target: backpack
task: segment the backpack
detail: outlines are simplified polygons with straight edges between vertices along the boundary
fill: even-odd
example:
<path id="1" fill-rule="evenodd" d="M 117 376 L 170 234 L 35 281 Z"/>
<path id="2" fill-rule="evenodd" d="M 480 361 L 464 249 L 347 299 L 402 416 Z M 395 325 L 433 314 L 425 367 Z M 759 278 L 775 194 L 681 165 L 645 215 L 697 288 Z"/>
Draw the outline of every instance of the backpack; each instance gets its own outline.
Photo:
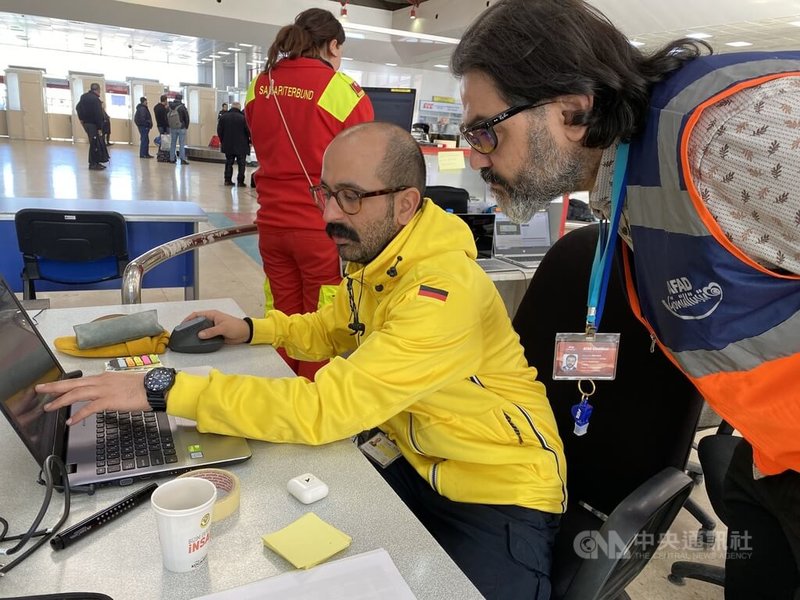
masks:
<path id="1" fill-rule="evenodd" d="M 168 124 L 170 129 L 182 129 L 183 125 L 178 110 L 177 104 L 174 108 L 170 107 L 167 113 L 167 118 Z"/>

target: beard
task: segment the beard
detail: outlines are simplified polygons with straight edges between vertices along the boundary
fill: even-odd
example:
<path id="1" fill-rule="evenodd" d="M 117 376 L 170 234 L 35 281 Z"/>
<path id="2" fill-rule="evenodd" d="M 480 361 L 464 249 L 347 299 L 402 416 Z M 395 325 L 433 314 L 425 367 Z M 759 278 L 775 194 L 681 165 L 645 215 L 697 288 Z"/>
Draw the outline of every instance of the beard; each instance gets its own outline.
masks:
<path id="1" fill-rule="evenodd" d="M 534 213 L 547 207 L 555 198 L 579 189 L 583 180 L 583 168 L 579 149 L 560 150 L 545 126 L 536 126 L 535 122 L 531 121 L 527 152 L 522 170 L 513 181 L 505 179 L 487 167 L 481 168 L 481 176 L 488 184 L 494 184 L 492 192 L 500 208 L 511 221 L 519 224 L 527 222 L 532 218 Z"/>
<path id="2" fill-rule="evenodd" d="M 368 226 L 360 234 L 354 229 L 340 223 L 327 223 L 325 232 L 331 237 L 338 237 L 347 239 L 355 243 L 338 246 L 338 251 L 341 258 L 347 261 L 362 264 L 368 264 L 377 257 L 395 236 L 400 229 L 394 221 L 394 199 L 390 196 L 388 202 L 387 210 L 383 219 L 376 223 Z"/>

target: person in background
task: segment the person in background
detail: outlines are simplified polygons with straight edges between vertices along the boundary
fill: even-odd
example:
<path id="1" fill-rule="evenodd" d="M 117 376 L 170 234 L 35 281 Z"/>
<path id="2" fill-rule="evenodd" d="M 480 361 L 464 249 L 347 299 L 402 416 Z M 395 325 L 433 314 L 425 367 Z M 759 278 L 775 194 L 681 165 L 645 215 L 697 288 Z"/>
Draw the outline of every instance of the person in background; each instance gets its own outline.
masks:
<path id="1" fill-rule="evenodd" d="M 800 52 L 738 53 L 704 56 L 711 46 L 693 39 L 677 39 L 647 56 L 597 10 L 581 0 L 500 0 L 480 15 L 464 33 L 450 60 L 453 73 L 460 78 L 464 112 L 461 132 L 474 149 L 469 160 L 491 186 L 503 211 L 518 222 L 525 222 L 535 210 L 567 192 L 590 190 L 590 206 L 605 217 L 612 215 L 612 189 L 623 190 L 613 204 L 624 208 L 617 232 L 627 243 L 622 249 L 635 269 L 625 269 L 634 312 L 645 322 L 658 345 L 693 382 L 710 406 L 741 434 L 722 488 L 728 528 L 725 580 L 725 600 L 800 599 L 800 255 L 797 132 L 793 115 L 800 114 Z"/>
<path id="2" fill-rule="evenodd" d="M 339 71 L 345 34 L 340 22 L 327 10 L 312 8 L 300 13 L 293 23 L 282 28 L 269 49 L 265 70 L 251 81 L 247 94 L 245 112 L 260 167 L 256 181 L 259 206 L 256 221 L 259 233 L 259 248 L 275 307 L 286 314 L 314 312 L 341 279 L 341 267 L 335 246 L 325 234 L 323 220 L 308 191 L 320 176 L 323 152 L 335 135 L 351 125 L 373 120 L 373 109 L 368 97 L 353 79 Z M 298 374 L 312 379 L 320 364 L 302 364 L 283 355 Z"/>
<path id="3" fill-rule="evenodd" d="M 167 116 L 167 109 L 168 99 L 167 95 L 161 95 L 159 103 L 155 106 L 153 110 L 155 118 L 157 130 L 158 130 L 159 134 L 164 134 L 169 132 L 169 126 Z"/>
<path id="4" fill-rule="evenodd" d="M 228 344 L 283 344 L 293 355 L 314 359 L 331 357 L 313 382 L 301 377 L 275 379 L 219 373 L 200 376 L 165 369 L 156 374 L 167 378 L 166 412 L 197 421 L 198 430 L 276 442 L 318 445 L 352 437 L 365 429 L 380 428 L 363 436 L 362 451 L 381 464 L 375 468 L 488 600 L 543 600 L 550 597 L 550 554 L 566 498 L 563 446 L 544 387 L 528 364 L 502 299 L 491 279 L 476 262 L 477 249 L 467 224 L 420 195 L 425 186 L 425 162 L 418 144 L 407 131 L 389 123 L 365 123 L 339 133 L 325 153 L 321 181 L 313 190 L 328 232 L 349 269 L 333 301 L 313 313 L 290 316 L 276 310 L 261 319 L 241 319 L 216 311 L 199 312 L 215 322 L 201 336 L 223 335 Z M 35 391 L 59 395 L 45 410 L 89 399 L 68 423 L 73 426 L 90 413 L 105 410 L 149 410 L 143 374 L 115 373 L 39 385 Z"/>
<path id="5" fill-rule="evenodd" d="M 246 187 L 245 178 L 245 163 L 250 150 L 251 139 L 245 116 L 241 110 L 240 102 L 233 102 L 230 110 L 223 112 L 218 121 L 217 132 L 221 145 L 221 150 L 226 156 L 224 175 L 224 185 L 229 186 L 234 185 L 232 180 L 233 166 L 234 160 L 238 166 L 237 183 L 239 187 Z"/>
<path id="6" fill-rule="evenodd" d="M 221 110 L 218 113 L 218 121 L 228 110 L 228 104 L 224 102 L 221 106 Z"/>
<path id="7" fill-rule="evenodd" d="M 102 163 L 107 161 L 108 157 L 102 139 L 102 134 L 104 118 L 104 113 L 100 98 L 100 84 L 92 83 L 89 91 L 82 94 L 76 106 L 76 113 L 79 120 L 87 134 L 89 142 L 88 161 L 90 170 L 102 170 L 106 168 Z"/>
<path id="8" fill-rule="evenodd" d="M 139 158 L 154 158 L 149 153 L 149 133 L 152 128 L 152 118 L 147 103 L 147 97 L 140 97 L 140 103 L 137 105 L 135 114 L 134 121 L 139 130 L 140 136 L 140 143 Z"/>
<path id="9" fill-rule="evenodd" d="M 101 106 L 103 110 L 103 121 L 102 130 L 103 138 L 104 142 L 107 147 L 114 144 L 110 141 L 111 127 L 111 120 L 108 114 L 105 109 L 104 101 L 101 101 Z"/>
<path id="10" fill-rule="evenodd" d="M 170 160 L 173 164 L 177 162 L 176 148 L 179 146 L 179 152 L 182 165 L 190 164 L 186 157 L 185 146 L 186 136 L 190 121 L 188 110 L 182 102 L 183 98 L 181 94 L 176 94 L 174 101 L 170 102 L 167 114 L 167 119 L 171 141 L 170 148 Z"/>

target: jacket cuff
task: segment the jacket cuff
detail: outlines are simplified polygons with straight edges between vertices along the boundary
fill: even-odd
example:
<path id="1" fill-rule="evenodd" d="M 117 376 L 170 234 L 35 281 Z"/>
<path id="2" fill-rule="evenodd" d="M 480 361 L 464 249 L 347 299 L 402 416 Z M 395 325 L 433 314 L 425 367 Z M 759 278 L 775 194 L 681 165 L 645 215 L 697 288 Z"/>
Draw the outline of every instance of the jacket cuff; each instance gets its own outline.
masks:
<path id="1" fill-rule="evenodd" d="M 167 412 L 173 416 L 186 418 L 195 421 L 197 420 L 197 412 L 198 398 L 208 385 L 209 381 L 208 376 L 201 376 L 186 374 L 188 373 L 178 372 L 174 385 L 167 394 Z"/>
<path id="2" fill-rule="evenodd" d="M 252 319 L 253 333 L 250 343 L 253 344 L 272 344 L 275 338 L 275 326 L 273 320 L 265 318 L 263 319 Z"/>

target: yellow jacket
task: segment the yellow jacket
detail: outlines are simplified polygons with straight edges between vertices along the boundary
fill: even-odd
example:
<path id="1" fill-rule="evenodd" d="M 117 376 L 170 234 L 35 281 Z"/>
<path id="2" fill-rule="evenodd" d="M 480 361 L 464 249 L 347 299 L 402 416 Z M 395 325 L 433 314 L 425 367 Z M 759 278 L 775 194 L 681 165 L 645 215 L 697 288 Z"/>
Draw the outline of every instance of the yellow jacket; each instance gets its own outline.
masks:
<path id="1" fill-rule="evenodd" d="M 332 303 L 311 314 L 287 316 L 277 310 L 254 322 L 253 344 L 268 343 L 285 348 L 294 357 L 310 361 L 332 358 L 312 382 L 304 378 L 272 379 L 212 372 L 207 378 L 180 373 L 168 397 L 169 413 L 196 420 L 199 430 L 278 442 L 321 444 L 349 437 L 379 425 L 398 446 L 405 457 L 436 491 L 453 501 L 524 506 L 561 514 L 566 507 L 565 464 L 562 445 L 543 384 L 536 380 L 536 370 L 527 366 L 521 346 L 495 286 L 475 260 L 476 248 L 465 223 L 426 200 L 422 209 L 374 261 L 365 266 L 352 264 Z M 365 331 L 363 336 L 352 335 L 351 297 Z"/>

